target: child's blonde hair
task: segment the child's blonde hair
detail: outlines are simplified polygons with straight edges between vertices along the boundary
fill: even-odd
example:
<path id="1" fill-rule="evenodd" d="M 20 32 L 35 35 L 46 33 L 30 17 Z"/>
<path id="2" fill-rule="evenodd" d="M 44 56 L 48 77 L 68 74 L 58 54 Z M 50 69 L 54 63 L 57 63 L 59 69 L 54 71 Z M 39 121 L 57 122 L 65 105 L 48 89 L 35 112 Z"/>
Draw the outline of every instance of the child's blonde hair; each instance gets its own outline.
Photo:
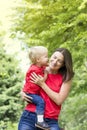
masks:
<path id="1" fill-rule="evenodd" d="M 47 48 L 43 46 L 33 46 L 35 47 L 31 47 L 29 53 L 29 58 L 33 64 L 36 64 L 37 62 L 37 58 L 41 57 L 45 52 L 48 52 Z"/>

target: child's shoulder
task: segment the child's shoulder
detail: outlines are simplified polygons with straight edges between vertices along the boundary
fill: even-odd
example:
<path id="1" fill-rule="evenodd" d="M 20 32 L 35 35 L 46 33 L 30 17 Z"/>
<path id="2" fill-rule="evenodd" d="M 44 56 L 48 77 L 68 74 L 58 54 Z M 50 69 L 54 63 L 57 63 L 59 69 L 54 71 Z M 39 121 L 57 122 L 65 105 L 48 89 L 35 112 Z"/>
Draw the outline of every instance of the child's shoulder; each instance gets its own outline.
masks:
<path id="1" fill-rule="evenodd" d="M 32 64 L 29 69 L 29 71 L 38 71 L 39 69 L 36 65 Z"/>

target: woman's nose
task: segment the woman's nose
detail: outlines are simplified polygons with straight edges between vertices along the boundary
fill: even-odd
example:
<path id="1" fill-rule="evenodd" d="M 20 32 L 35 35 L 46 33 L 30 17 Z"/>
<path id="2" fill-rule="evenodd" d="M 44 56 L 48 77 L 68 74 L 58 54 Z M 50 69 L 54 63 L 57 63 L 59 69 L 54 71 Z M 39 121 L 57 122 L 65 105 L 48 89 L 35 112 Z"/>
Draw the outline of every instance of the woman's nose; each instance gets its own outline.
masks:
<path id="1" fill-rule="evenodd" d="M 53 63 L 54 62 L 55 65 L 57 63 L 57 59 L 54 59 Z"/>

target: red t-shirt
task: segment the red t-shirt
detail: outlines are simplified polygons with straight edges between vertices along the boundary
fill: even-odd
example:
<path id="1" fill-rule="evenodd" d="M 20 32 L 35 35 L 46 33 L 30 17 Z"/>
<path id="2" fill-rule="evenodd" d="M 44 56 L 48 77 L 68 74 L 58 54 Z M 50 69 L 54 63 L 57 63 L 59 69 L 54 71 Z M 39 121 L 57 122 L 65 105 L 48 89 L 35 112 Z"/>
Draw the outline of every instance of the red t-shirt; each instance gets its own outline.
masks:
<path id="1" fill-rule="evenodd" d="M 31 73 L 35 72 L 35 73 L 40 75 L 43 76 L 44 76 L 44 71 L 45 67 L 39 67 L 35 65 L 31 65 L 26 74 L 25 83 L 23 88 L 23 92 L 28 93 L 35 94 L 39 94 L 41 88 L 37 85 L 33 83 L 30 82 L 30 79 Z"/>
<path id="2" fill-rule="evenodd" d="M 44 114 L 45 118 L 56 119 L 58 119 L 59 113 L 60 115 L 61 105 L 58 105 L 52 101 L 46 93 L 41 89 L 40 92 L 41 97 L 44 99 L 45 103 L 45 113 Z M 47 83 L 48 87 L 54 91 L 59 93 L 60 89 L 61 89 L 62 81 L 62 75 L 60 74 L 48 74 L 47 80 L 46 81 L 46 85 Z M 29 104 L 24 108 L 27 110 L 32 111 L 30 112 L 35 112 L 36 106 L 33 104 Z"/>

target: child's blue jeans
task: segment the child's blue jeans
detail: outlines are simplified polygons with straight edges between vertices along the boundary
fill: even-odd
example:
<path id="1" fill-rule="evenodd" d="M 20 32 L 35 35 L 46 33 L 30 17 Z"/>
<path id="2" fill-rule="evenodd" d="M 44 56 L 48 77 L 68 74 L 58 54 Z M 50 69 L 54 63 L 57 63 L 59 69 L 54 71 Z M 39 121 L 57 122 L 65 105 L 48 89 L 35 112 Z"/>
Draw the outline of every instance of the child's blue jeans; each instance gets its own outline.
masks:
<path id="1" fill-rule="evenodd" d="M 31 97 L 32 97 L 32 104 L 33 102 L 36 106 L 36 113 L 39 114 L 44 114 L 45 103 L 41 96 L 34 94 L 26 94 Z"/>

